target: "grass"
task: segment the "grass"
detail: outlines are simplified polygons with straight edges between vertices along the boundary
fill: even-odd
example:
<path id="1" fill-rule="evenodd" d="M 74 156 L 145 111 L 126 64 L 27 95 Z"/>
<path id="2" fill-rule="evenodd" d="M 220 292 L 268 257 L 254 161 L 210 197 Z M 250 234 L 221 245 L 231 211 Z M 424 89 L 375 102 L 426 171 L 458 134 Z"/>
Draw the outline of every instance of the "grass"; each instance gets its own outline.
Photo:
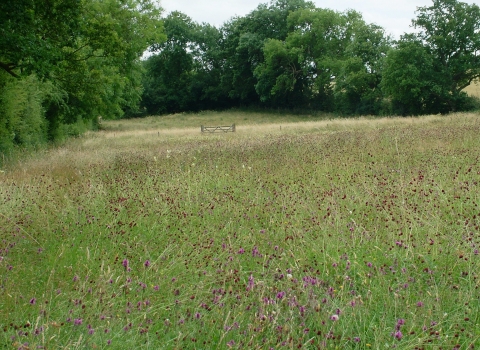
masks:
<path id="1" fill-rule="evenodd" d="M 0 173 L 0 348 L 176 349 L 255 348 L 421 349 L 465 349 L 480 344 L 479 261 L 480 194 L 479 181 L 480 122 L 476 114 L 406 118 L 334 120 L 282 116 L 276 123 L 271 115 L 225 112 L 105 122 L 103 131 L 70 141 L 65 146 L 27 158 Z M 201 135 L 199 124 L 237 124 L 237 133 Z"/>

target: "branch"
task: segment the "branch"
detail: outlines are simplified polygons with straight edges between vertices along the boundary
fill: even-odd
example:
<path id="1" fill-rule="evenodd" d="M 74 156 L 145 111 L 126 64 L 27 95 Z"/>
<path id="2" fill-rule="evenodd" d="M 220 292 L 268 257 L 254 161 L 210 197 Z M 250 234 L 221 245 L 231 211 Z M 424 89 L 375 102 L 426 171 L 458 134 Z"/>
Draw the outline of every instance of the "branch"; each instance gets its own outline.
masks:
<path id="1" fill-rule="evenodd" d="M 16 66 L 15 64 L 11 63 L 4 63 L 0 61 L 0 68 L 1 68 L 11 75 L 16 78 L 20 78 L 20 76 L 16 74 L 13 70 Z"/>

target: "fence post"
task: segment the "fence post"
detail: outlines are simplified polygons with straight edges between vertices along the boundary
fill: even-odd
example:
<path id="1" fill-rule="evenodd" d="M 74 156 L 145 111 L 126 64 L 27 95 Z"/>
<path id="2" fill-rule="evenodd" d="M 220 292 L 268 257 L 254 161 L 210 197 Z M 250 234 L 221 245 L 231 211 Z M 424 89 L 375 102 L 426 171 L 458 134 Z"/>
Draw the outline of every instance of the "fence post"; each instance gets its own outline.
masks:
<path id="1" fill-rule="evenodd" d="M 232 132 L 235 132 L 236 131 L 236 127 L 235 124 L 236 123 L 232 124 Z"/>

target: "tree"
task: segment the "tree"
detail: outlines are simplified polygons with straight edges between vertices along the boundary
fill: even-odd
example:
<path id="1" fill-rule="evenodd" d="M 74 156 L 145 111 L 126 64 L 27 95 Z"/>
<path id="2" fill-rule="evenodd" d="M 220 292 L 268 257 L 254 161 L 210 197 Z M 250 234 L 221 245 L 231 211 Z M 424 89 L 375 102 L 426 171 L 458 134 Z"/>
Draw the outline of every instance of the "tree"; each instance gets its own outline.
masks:
<path id="1" fill-rule="evenodd" d="M 335 78 L 335 97 L 336 111 L 342 114 L 376 115 L 383 112 L 383 95 L 380 86 L 382 78 L 383 65 L 386 55 L 392 44 L 392 40 L 385 33 L 384 29 L 374 24 L 367 24 L 360 18 L 356 18 L 352 24 L 352 30 L 353 34 L 345 49 L 345 57 L 341 62 L 339 72 Z"/>
<path id="2" fill-rule="evenodd" d="M 436 63 L 434 57 L 418 38 L 414 35 L 404 35 L 395 48 L 388 52 L 383 69 L 381 86 L 385 94 L 392 99 L 392 113 L 404 115 L 416 115 L 430 113 L 446 112 L 448 109 L 447 103 L 440 97 L 445 95 L 443 88 L 441 78 L 437 75 Z"/>
<path id="3" fill-rule="evenodd" d="M 292 12 L 299 9 L 314 8 L 313 3 L 303 0 L 277 0 L 266 4 L 261 4 L 253 11 L 246 16 L 233 19 L 222 28 L 225 37 L 223 42 L 224 62 L 222 83 L 231 98 L 241 104 L 251 105 L 261 102 L 256 87 L 259 77 L 253 72 L 265 61 L 264 52 L 264 43 L 270 39 L 284 41 L 289 33 L 287 19 Z"/>
<path id="4" fill-rule="evenodd" d="M 404 113 L 443 113 L 462 109 L 466 100 L 466 94 L 461 91 L 480 75 L 480 8 L 474 4 L 469 4 L 452 0 L 433 0 L 433 6 L 418 8 L 417 18 L 412 21 L 414 27 L 420 30 L 419 33 L 407 35 L 401 38 L 396 49 L 391 51 L 388 55 L 386 69 L 384 73 L 383 89 L 393 99 L 393 103 L 399 105 Z"/>
<path id="5" fill-rule="evenodd" d="M 46 1 L 24 0 L 7 0 L 0 3 L 0 74 L 0 110 L 24 111 L 33 110 L 38 112 L 36 118 L 44 121 L 49 139 L 53 140 L 65 133 L 76 133 L 74 125 L 95 124 L 98 115 L 108 118 L 120 117 L 125 111 L 132 111 L 136 109 L 141 96 L 141 72 L 140 57 L 149 46 L 164 39 L 161 18 L 161 11 L 154 0 L 52 0 Z M 21 80 L 27 79 L 40 89 L 38 95 L 33 88 L 28 90 L 32 98 L 24 99 L 32 102 L 32 108 L 9 108 L 17 105 L 8 100 L 14 95 L 8 92 L 22 86 L 21 82 L 11 82 L 9 78 Z M 0 134 L 17 135 L 14 125 L 25 125 L 14 121 L 28 116 L 23 112 L 19 113 L 0 113 Z M 14 137 L 14 143 L 25 144 L 34 137 Z M 40 97 L 40 108 L 36 108 Z"/>
<path id="6" fill-rule="evenodd" d="M 356 11 L 341 13 L 332 10 L 314 8 L 316 9 L 300 9 L 291 13 L 288 18 L 288 26 L 289 32 L 285 40 L 270 40 L 265 43 L 264 48 L 265 61 L 254 70 L 259 83 L 255 86 L 263 101 L 296 101 L 297 105 L 304 103 L 303 107 L 316 108 L 329 111 L 333 109 L 333 90 L 344 59 L 347 46 L 352 42 L 354 36 L 353 25 L 362 18 Z"/>
<path id="7" fill-rule="evenodd" d="M 192 100 L 191 93 L 191 87 L 194 65 L 194 59 L 192 53 L 194 49 L 194 34 L 196 24 L 186 15 L 180 12 L 174 11 L 165 18 L 164 23 L 167 40 L 160 44 L 154 45 L 153 50 L 159 53 L 153 55 L 146 61 L 145 66 L 147 74 L 144 77 L 144 87 L 143 104 L 149 113 L 154 114 L 178 112 L 184 111 L 189 109 Z"/>

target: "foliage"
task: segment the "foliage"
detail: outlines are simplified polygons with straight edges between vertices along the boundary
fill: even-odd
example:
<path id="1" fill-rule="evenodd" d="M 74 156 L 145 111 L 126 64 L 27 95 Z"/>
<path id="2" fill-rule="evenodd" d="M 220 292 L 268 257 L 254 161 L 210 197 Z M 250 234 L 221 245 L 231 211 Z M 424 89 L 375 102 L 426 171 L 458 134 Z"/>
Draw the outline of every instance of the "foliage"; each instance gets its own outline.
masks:
<path id="1" fill-rule="evenodd" d="M 389 53 L 388 63 L 384 74 L 386 78 L 382 85 L 403 114 L 442 113 L 459 110 L 466 105 L 466 95 L 462 90 L 480 76 L 480 58 L 477 53 L 480 48 L 480 8 L 474 4 L 469 4 L 453 0 L 433 0 L 433 6 L 419 8 L 417 18 L 412 21 L 415 28 L 420 29 L 420 33 L 407 35 L 401 38 L 396 48 Z"/>
<path id="2" fill-rule="evenodd" d="M 247 16 L 235 18 L 224 26 L 225 40 L 223 44 L 225 65 L 223 82 L 229 91 L 229 96 L 243 104 L 255 104 L 261 100 L 265 101 L 265 96 L 258 94 L 257 83 L 264 85 L 258 81 L 258 76 L 255 71 L 265 60 L 263 46 L 268 39 L 284 41 L 289 33 L 287 21 L 289 14 L 300 9 L 314 8 L 313 3 L 302 0 L 277 0 L 266 4 L 261 4 Z"/>
<path id="3" fill-rule="evenodd" d="M 162 26 L 160 18 L 161 11 L 152 0 L 90 0 L 78 1 L 74 0 L 41 2 L 30 0 L 1 2 L 0 7 L 0 44 L 2 48 L 0 55 L 0 69 L 19 81 L 0 85 L 0 93 L 3 97 L 0 108 L 8 111 L 17 106 L 28 104 L 23 110 L 36 114 L 34 119 L 17 113 L 3 115 L 2 133 L 13 135 L 14 126 L 31 124 L 28 128 L 22 127 L 23 132 L 10 139 L 8 145 L 29 145 L 45 138 L 45 129 L 48 140 L 57 140 L 75 128 L 67 125 L 95 125 L 99 114 L 105 118 L 118 118 L 126 112 L 133 113 L 137 109 L 142 92 L 140 83 L 142 71 L 139 59 L 148 47 L 163 40 Z M 25 101 L 20 95 L 20 101 L 15 101 L 18 87 L 28 85 L 33 78 L 36 83 L 32 85 L 40 90 L 34 92 L 33 88 L 26 90 L 29 96 L 36 96 Z"/>

